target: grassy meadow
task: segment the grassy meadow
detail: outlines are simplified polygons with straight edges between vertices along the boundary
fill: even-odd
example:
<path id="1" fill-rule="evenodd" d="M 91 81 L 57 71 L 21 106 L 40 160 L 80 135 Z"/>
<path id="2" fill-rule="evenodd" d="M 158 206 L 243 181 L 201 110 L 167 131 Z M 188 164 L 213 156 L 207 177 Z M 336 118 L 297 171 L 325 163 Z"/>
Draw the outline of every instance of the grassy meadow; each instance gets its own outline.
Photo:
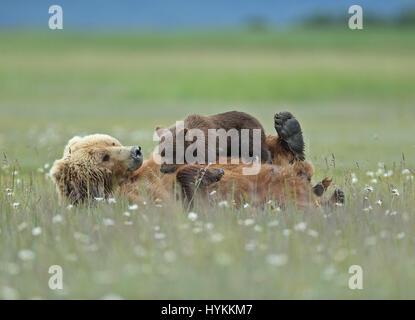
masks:
<path id="1" fill-rule="evenodd" d="M 229 31 L 158 34 L 80 34 L 64 32 L 35 33 L 0 30 L 0 298 L 47 299 L 100 298 L 147 299 L 243 298 L 256 299 L 415 298 L 415 170 L 414 122 L 415 118 L 415 34 L 413 29 L 367 29 L 362 31 L 298 29 L 262 32 Z M 308 157 L 315 166 L 315 182 L 328 175 L 346 194 L 346 205 L 331 212 L 318 208 L 306 213 L 291 209 L 282 211 L 224 207 L 196 207 L 197 220 L 191 221 L 179 202 L 172 206 L 139 205 L 133 211 L 123 197 L 115 194 L 117 203 L 100 203 L 93 208 L 60 206 L 54 187 L 46 174 L 55 159 L 59 158 L 67 141 L 74 135 L 105 133 L 115 136 L 125 145 L 141 145 L 146 156 L 154 149 L 153 130 L 156 125 L 169 125 L 191 113 L 209 114 L 238 109 L 253 114 L 262 122 L 267 132 L 273 134 L 273 114 L 290 110 L 302 124 Z M 61 265 L 64 273 L 64 290 L 54 290 L 48 288 L 50 265 Z M 363 290 L 350 290 L 348 268 L 356 264 L 364 268 Z"/>

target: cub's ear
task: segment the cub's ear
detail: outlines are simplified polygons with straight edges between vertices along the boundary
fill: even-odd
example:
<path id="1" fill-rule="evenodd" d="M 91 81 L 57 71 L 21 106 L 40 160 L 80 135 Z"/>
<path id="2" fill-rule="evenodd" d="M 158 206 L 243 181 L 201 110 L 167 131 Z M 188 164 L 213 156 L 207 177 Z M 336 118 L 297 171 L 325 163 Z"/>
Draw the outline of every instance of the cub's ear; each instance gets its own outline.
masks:
<path id="1" fill-rule="evenodd" d="M 180 129 L 177 134 L 178 135 L 182 133 L 183 133 L 185 137 L 188 132 L 189 130 L 190 129 L 186 127 L 181 129 Z"/>
<path id="2" fill-rule="evenodd" d="M 155 129 L 155 131 L 160 138 L 162 134 L 162 132 L 165 128 L 161 126 L 156 126 Z"/>

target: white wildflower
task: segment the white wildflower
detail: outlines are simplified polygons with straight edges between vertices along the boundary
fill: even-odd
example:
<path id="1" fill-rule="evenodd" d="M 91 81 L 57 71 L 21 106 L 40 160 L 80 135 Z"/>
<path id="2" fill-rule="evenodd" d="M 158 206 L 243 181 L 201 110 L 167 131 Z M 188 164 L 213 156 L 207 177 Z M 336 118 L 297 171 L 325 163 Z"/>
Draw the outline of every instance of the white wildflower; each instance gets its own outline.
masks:
<path id="1" fill-rule="evenodd" d="M 372 177 L 374 176 L 374 172 L 372 171 L 367 171 L 366 174 L 367 176 Z"/>
<path id="2" fill-rule="evenodd" d="M 203 229 L 199 227 L 195 227 L 194 229 L 193 227 L 193 233 L 197 234 L 202 232 L 203 230 Z"/>
<path id="3" fill-rule="evenodd" d="M 66 208 L 67 210 L 71 210 L 73 207 L 73 205 L 69 204 Z"/>
<path id="4" fill-rule="evenodd" d="M 414 176 L 412 175 L 408 176 L 406 176 L 406 180 L 408 180 L 409 182 L 409 180 L 413 181 L 414 180 Z"/>
<path id="5" fill-rule="evenodd" d="M 107 200 L 109 204 L 115 204 L 117 202 L 115 198 L 108 198 L 108 200 Z"/>
<path id="6" fill-rule="evenodd" d="M 158 240 L 161 240 L 166 238 L 166 235 L 165 234 L 160 232 L 156 232 L 154 235 L 154 238 Z"/>
<path id="7" fill-rule="evenodd" d="M 127 217 L 130 217 L 131 215 L 131 213 L 127 211 L 128 212 L 124 212 L 123 215 Z"/>
<path id="8" fill-rule="evenodd" d="M 318 232 L 312 229 L 310 229 L 307 231 L 308 235 L 310 235 L 312 237 L 317 238 L 319 234 Z"/>
<path id="9" fill-rule="evenodd" d="M 397 240 L 398 239 L 403 239 L 405 236 L 405 232 L 402 232 L 396 235 Z"/>
<path id="10" fill-rule="evenodd" d="M 243 206 L 244 209 L 248 208 L 250 205 L 247 203 L 246 202 Z"/>
<path id="11" fill-rule="evenodd" d="M 45 169 L 48 169 L 50 166 L 49 162 L 48 164 L 47 162 L 44 166 Z"/>
<path id="12" fill-rule="evenodd" d="M 363 209 L 363 211 L 368 212 L 372 210 L 373 210 L 372 206 L 369 205 L 369 206 Z"/>
<path id="13" fill-rule="evenodd" d="M 391 170 L 387 171 L 389 172 L 384 173 L 384 177 L 391 177 L 393 175 L 393 171 Z"/>
<path id="14" fill-rule="evenodd" d="M 134 205 L 129 205 L 128 208 L 129 210 L 133 211 L 138 209 L 138 205 L 136 204 L 132 204 Z"/>
<path id="15" fill-rule="evenodd" d="M 120 295 L 111 293 L 110 293 L 106 295 L 101 298 L 101 300 L 123 300 L 123 299 Z"/>
<path id="16" fill-rule="evenodd" d="M 98 202 L 100 202 L 104 200 L 104 198 L 102 197 L 95 197 L 94 199 Z"/>
<path id="17" fill-rule="evenodd" d="M 373 192 L 374 190 L 373 186 L 367 185 L 366 184 L 365 191 L 369 192 Z"/>
<path id="18" fill-rule="evenodd" d="M 21 260 L 26 261 L 33 260 L 35 257 L 35 253 L 31 250 L 27 249 L 23 249 L 18 252 L 18 256 Z"/>
<path id="19" fill-rule="evenodd" d="M 212 233 L 210 240 L 211 238 L 211 241 L 215 243 L 219 243 L 219 242 L 223 241 L 224 238 L 222 234 L 218 233 L 214 233 L 213 235 Z"/>
<path id="20" fill-rule="evenodd" d="M 255 220 L 253 219 L 248 219 L 244 220 L 244 225 L 247 226 L 253 225 L 255 222 Z"/>
<path id="21" fill-rule="evenodd" d="M 262 232 L 263 228 L 259 225 L 255 225 L 254 227 L 254 231 L 258 232 Z"/>
<path id="22" fill-rule="evenodd" d="M 22 231 L 28 227 L 27 223 L 25 222 L 21 222 L 23 223 L 19 224 L 17 228 L 19 232 Z"/>
<path id="23" fill-rule="evenodd" d="M 212 191 L 211 191 L 209 195 L 212 196 L 216 194 L 217 192 L 218 191 L 214 190 Z"/>
<path id="24" fill-rule="evenodd" d="M 287 237 L 291 234 L 291 230 L 289 229 L 284 229 L 282 232 L 283 235 Z"/>
<path id="25" fill-rule="evenodd" d="M 370 182 L 373 184 L 377 184 L 378 180 L 374 178 L 375 179 L 371 179 Z"/>
<path id="26" fill-rule="evenodd" d="M 307 226 L 308 225 L 304 222 L 301 222 L 299 223 L 294 226 L 294 230 L 299 231 L 305 231 Z"/>
<path id="27" fill-rule="evenodd" d="M 192 221 L 196 221 L 198 217 L 198 214 L 194 212 L 189 212 L 188 217 L 189 220 Z"/>
<path id="28" fill-rule="evenodd" d="M 103 221 L 104 225 L 107 226 L 112 226 L 114 225 L 114 221 L 110 218 L 104 218 Z"/>
<path id="29" fill-rule="evenodd" d="M 0 295 L 2 299 L 7 300 L 15 300 L 19 299 L 19 295 L 17 291 L 13 288 L 7 286 L 3 286 L 0 291 Z"/>
<path id="30" fill-rule="evenodd" d="M 219 207 L 228 207 L 228 203 L 225 199 L 224 201 L 220 201 L 218 204 Z"/>
<path id="31" fill-rule="evenodd" d="M 354 184 L 358 182 L 358 180 L 355 173 L 351 173 L 351 179 L 352 177 L 351 182 L 353 184 Z"/>
<path id="32" fill-rule="evenodd" d="M 12 204 L 13 208 L 18 208 L 20 205 L 20 203 L 16 202 L 15 202 Z"/>
<path id="33" fill-rule="evenodd" d="M 380 168 L 379 168 L 376 173 L 377 176 L 383 175 L 384 173 L 384 169 Z"/>
<path id="34" fill-rule="evenodd" d="M 335 205 L 335 206 L 340 207 L 344 206 L 343 205 L 343 203 L 336 202 Z"/>
<path id="35" fill-rule="evenodd" d="M 410 170 L 408 169 L 403 169 L 402 171 L 402 175 L 409 175 L 410 174 Z"/>
<path id="36" fill-rule="evenodd" d="M 18 175 L 20 173 L 17 171 L 13 171 L 12 174 L 14 176 Z"/>
<path id="37" fill-rule="evenodd" d="M 383 203 L 382 200 L 378 200 L 376 203 L 377 205 L 382 206 Z"/>
<path id="38" fill-rule="evenodd" d="M 42 232 L 42 231 L 41 227 L 36 227 L 32 229 L 32 234 L 33 236 L 37 236 L 41 234 Z"/>
<path id="39" fill-rule="evenodd" d="M 270 221 L 268 224 L 268 227 L 275 227 L 279 225 L 279 221 L 277 220 L 272 220 L 274 221 Z"/>
<path id="40" fill-rule="evenodd" d="M 214 224 L 210 222 L 209 222 L 205 224 L 205 228 L 208 230 L 212 230 L 214 228 Z"/>
<path id="41" fill-rule="evenodd" d="M 275 266 L 281 266 L 285 265 L 288 261 L 288 259 L 287 255 L 283 254 L 271 254 L 266 257 L 267 264 L 268 263 Z"/>
<path id="42" fill-rule="evenodd" d="M 400 193 L 399 193 L 398 189 L 392 189 L 392 195 L 399 197 Z"/>

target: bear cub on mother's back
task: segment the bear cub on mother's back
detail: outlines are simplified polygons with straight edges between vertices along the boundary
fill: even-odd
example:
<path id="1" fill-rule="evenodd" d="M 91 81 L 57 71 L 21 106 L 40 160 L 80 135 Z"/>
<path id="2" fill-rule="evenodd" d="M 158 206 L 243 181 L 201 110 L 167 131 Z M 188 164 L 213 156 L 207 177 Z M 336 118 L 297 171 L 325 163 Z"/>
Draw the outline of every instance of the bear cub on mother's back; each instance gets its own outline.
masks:
<path id="1" fill-rule="evenodd" d="M 259 121 L 254 117 L 246 113 L 237 111 L 228 112 L 206 116 L 198 114 L 192 114 L 183 119 L 184 125 L 181 129 L 175 125 L 167 129 L 160 126 L 156 126 L 156 131 L 160 138 L 160 154 L 163 158 L 160 170 L 164 173 L 169 173 L 173 172 L 178 168 L 180 164 L 187 163 L 187 155 L 190 151 L 195 158 L 199 159 L 197 153 L 197 143 L 205 153 L 199 156 L 203 159 L 203 163 L 209 163 L 212 159 L 207 157 L 212 146 L 216 144 L 216 150 L 211 150 L 210 154 L 216 154 L 215 162 L 219 156 L 229 157 L 233 155 L 232 150 L 234 147 L 238 152 L 238 157 L 243 157 L 249 151 L 247 157 L 252 158 L 258 157 L 264 163 L 271 163 L 271 154 L 268 147 L 264 130 Z M 220 137 L 226 138 L 226 150 L 220 150 Z M 254 129 L 259 130 L 258 141 L 254 141 Z M 209 135 L 209 129 L 215 129 L 218 136 L 214 136 Z M 195 130 L 190 129 L 200 129 L 199 133 L 203 133 L 204 139 L 200 139 Z M 184 140 L 182 150 L 178 144 L 177 139 Z M 237 134 L 238 138 L 233 141 L 231 136 Z M 261 148 L 255 153 L 254 147 Z M 213 138 L 216 141 L 208 141 Z M 172 139 L 172 141 L 166 141 L 166 139 Z M 243 133 L 244 128 L 248 130 Z M 187 149 L 190 145 L 191 149 Z"/>

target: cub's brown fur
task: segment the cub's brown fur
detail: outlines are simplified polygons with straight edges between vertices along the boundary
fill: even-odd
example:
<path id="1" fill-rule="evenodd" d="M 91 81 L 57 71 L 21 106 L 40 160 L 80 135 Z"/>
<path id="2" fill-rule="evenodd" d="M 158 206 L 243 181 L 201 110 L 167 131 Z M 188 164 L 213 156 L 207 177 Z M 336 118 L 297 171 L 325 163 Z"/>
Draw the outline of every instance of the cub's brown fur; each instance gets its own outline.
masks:
<path id="1" fill-rule="evenodd" d="M 186 163 L 185 157 L 181 156 L 178 162 L 176 158 L 177 152 L 176 134 L 186 136 L 191 129 L 198 129 L 202 131 L 205 138 L 204 145 L 204 163 L 208 163 L 208 153 L 209 149 L 208 142 L 208 129 L 222 129 L 227 132 L 232 129 L 236 130 L 239 136 L 238 147 L 240 156 L 243 143 L 241 141 L 242 137 L 241 133 L 243 129 L 249 129 L 249 139 L 248 143 L 250 150 L 249 156 L 253 157 L 253 129 L 259 129 L 261 132 L 261 148 L 260 155 L 262 163 L 271 163 L 271 154 L 266 142 L 266 138 L 263 127 L 255 117 L 246 113 L 237 111 L 228 112 L 206 116 L 198 114 L 194 114 L 187 116 L 184 120 L 184 128 L 177 128 L 173 126 L 167 129 L 157 125 L 156 130 L 163 142 L 166 137 L 165 134 L 166 130 L 170 131 L 172 135 L 172 150 L 167 150 L 172 156 L 172 164 L 162 163 L 161 168 L 162 172 L 169 173 L 176 171 L 179 163 Z M 230 137 L 227 137 L 227 150 L 220 156 L 232 156 L 231 151 L 232 145 Z M 220 153 L 219 146 L 219 137 L 213 137 L 216 141 L 216 149 L 214 153 L 218 157 Z M 184 150 L 197 140 L 196 137 L 191 141 L 184 140 Z M 162 150 L 161 156 L 166 156 L 166 150 Z"/>

